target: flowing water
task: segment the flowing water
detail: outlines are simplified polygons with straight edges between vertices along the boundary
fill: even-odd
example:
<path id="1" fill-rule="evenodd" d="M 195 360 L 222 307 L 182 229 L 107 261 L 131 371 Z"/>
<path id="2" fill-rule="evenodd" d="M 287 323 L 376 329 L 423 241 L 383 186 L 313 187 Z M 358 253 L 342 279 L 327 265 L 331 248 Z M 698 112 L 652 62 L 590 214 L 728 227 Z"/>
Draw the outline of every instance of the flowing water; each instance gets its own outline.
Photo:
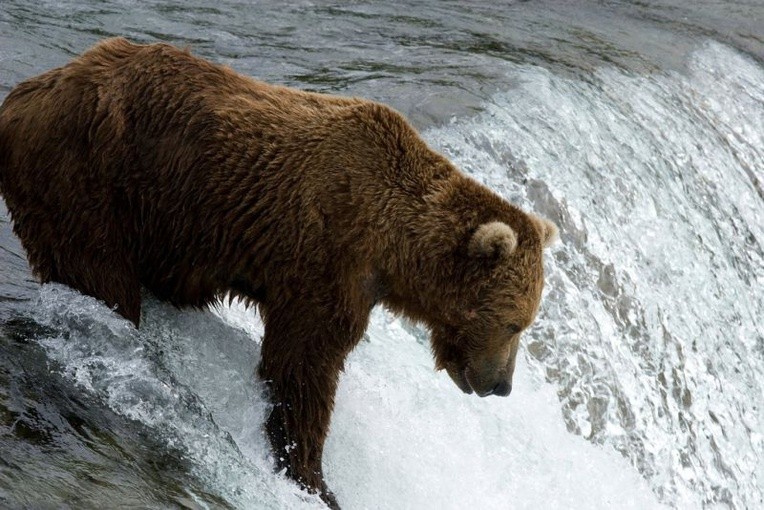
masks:
<path id="1" fill-rule="evenodd" d="M 345 508 L 764 508 L 764 179 L 764 3 L 759 1 L 387 2 L 206 2 L 106 0 L 29 2 L 5 0 L 0 5 L 0 99 L 21 80 L 61 64 L 102 37 L 120 34 L 142 42 L 163 40 L 191 47 L 196 53 L 267 81 L 384 101 L 406 114 L 435 148 L 504 197 L 559 223 L 562 241 L 546 255 L 547 287 L 538 320 L 525 336 L 512 397 L 480 399 L 461 394 L 444 374 L 434 372 L 426 331 L 376 308 L 366 337 L 351 355 L 341 382 L 324 460 L 326 477 Z M 138 331 L 96 301 L 59 285 L 37 286 L 0 201 L 0 508 L 320 508 L 322 504 L 273 471 L 261 425 L 269 408 L 255 374 L 263 326 L 254 312 L 235 305 L 205 312 L 179 311 L 146 296 L 143 325 Z"/>

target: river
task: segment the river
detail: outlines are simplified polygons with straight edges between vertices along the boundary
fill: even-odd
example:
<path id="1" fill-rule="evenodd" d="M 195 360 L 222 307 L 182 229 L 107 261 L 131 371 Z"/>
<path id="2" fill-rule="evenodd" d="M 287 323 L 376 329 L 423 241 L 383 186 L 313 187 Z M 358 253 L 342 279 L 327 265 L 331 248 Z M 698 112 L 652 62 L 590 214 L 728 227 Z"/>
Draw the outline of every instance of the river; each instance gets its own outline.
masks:
<path id="1" fill-rule="evenodd" d="M 538 320 L 524 336 L 512 397 L 481 399 L 461 394 L 445 374 L 434 372 L 426 331 L 379 309 L 342 377 L 324 459 L 326 479 L 345 509 L 498 508 L 764 508 L 764 2 L 671 0 L 618 1 L 326 2 L 131 0 L 40 1 L 4 0 L 0 5 L 0 100 L 20 81 L 62 64 L 103 37 L 121 35 L 138 42 L 167 41 L 266 81 L 322 92 L 361 96 L 385 102 L 405 114 L 433 147 L 450 157 L 460 168 L 515 203 L 549 217 L 561 227 L 561 241 L 546 254 L 547 287 Z M 0 200 L 0 508 L 321 508 L 321 503 L 273 471 L 261 425 L 269 408 L 255 374 L 263 325 L 254 312 L 235 304 L 206 312 L 176 310 L 147 296 L 139 331 L 101 304 L 62 286 L 36 284 Z"/>

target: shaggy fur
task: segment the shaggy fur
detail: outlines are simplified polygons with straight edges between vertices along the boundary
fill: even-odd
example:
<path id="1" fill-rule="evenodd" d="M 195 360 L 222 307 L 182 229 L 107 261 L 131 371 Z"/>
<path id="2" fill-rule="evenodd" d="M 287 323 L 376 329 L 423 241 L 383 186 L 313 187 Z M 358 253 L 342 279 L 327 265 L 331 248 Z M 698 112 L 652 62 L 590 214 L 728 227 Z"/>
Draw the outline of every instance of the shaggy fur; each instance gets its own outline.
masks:
<path id="1" fill-rule="evenodd" d="M 378 302 L 430 327 L 437 366 L 445 369 L 466 392 L 508 394 L 520 332 L 535 318 L 543 285 L 542 248 L 551 236 L 543 221 L 516 208 L 455 169 L 446 159 L 431 150 L 399 114 L 380 104 L 358 99 L 314 94 L 258 82 L 165 44 L 135 45 L 121 38 L 102 42 L 68 64 L 19 84 L 0 107 L 0 188 L 36 275 L 44 282 L 58 281 L 102 300 L 139 326 L 141 286 L 177 306 L 204 307 L 228 293 L 260 306 L 265 325 L 259 374 L 270 385 L 274 407 L 266 425 L 279 467 L 334 507 L 338 506 L 323 482 L 321 460 L 342 361 L 363 335 L 371 308 Z M 470 254 L 471 240 L 493 221 L 515 237 L 501 257 Z"/>

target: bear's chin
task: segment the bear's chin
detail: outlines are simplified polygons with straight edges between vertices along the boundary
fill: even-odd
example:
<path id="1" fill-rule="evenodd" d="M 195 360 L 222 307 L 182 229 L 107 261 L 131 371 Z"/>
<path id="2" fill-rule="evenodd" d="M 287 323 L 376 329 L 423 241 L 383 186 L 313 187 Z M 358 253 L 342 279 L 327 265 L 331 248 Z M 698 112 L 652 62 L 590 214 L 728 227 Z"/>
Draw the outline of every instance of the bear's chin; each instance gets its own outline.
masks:
<path id="1" fill-rule="evenodd" d="M 446 367 L 446 371 L 455 384 L 466 394 L 472 394 L 473 390 L 468 381 L 466 375 L 466 367 L 461 369 L 456 368 L 454 365 L 449 365 L 451 366 Z"/>

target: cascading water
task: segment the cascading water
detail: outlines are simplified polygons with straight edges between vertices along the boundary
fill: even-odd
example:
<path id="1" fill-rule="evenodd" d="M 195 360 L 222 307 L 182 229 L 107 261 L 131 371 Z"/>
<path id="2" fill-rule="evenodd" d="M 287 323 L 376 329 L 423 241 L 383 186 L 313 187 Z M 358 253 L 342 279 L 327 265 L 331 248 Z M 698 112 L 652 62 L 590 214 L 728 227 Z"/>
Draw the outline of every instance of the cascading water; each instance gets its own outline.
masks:
<path id="1" fill-rule="evenodd" d="M 549 289 L 541 316 L 527 343 L 533 367 L 557 385 L 568 429 L 599 443 L 610 444 L 629 457 L 665 500 L 688 508 L 716 502 L 747 509 L 761 502 L 764 477 L 764 336 L 759 319 L 764 316 L 762 285 L 764 281 L 764 212 L 760 179 L 764 168 L 764 68 L 723 45 L 708 43 L 691 57 L 687 75 L 660 72 L 645 78 L 607 67 L 599 70 L 587 81 L 561 78 L 538 68 L 518 68 L 516 90 L 496 97 L 486 113 L 473 122 L 436 131 L 431 137 L 476 177 L 532 209 L 544 211 L 561 226 L 562 242 L 549 266 Z"/>
<path id="2" fill-rule="evenodd" d="M 527 342 L 531 366 L 557 385 L 568 429 L 596 442 L 610 444 L 630 458 L 664 500 L 686 508 L 715 503 L 747 509 L 762 502 L 764 475 L 764 334 L 759 318 L 764 317 L 764 212 L 761 182 L 764 166 L 764 68 L 725 46 L 709 42 L 689 59 L 687 75 L 660 72 L 647 77 L 607 68 L 597 70 L 588 81 L 562 78 L 538 68 L 517 69 L 518 88 L 495 97 L 486 114 L 469 123 L 438 130 L 430 137 L 475 177 L 529 208 L 544 211 L 561 226 L 562 242 L 549 265 L 549 288 L 541 315 Z"/>
<path id="3" fill-rule="evenodd" d="M 443 3 L 429 7 L 358 2 L 349 7 L 301 3 L 281 11 L 257 5 L 145 2 L 128 9 L 119 2 L 45 1 L 35 8 L 10 0 L 0 6 L 0 90 L 63 61 L 94 41 L 93 26 L 107 27 L 99 33 L 190 42 L 195 51 L 255 76 L 390 101 L 424 127 L 423 136 L 465 171 L 517 204 L 545 215 L 561 226 L 561 242 L 546 255 L 547 287 L 538 320 L 525 336 L 512 397 L 479 399 L 461 394 L 445 374 L 434 372 L 426 332 L 377 308 L 367 335 L 347 361 L 325 455 L 326 477 L 345 508 L 732 508 L 764 507 L 764 215 L 764 72 L 755 29 L 764 9 L 741 4 L 720 18 L 712 3 L 653 2 L 621 3 Z M 0 508 L 140 506 L 154 508 L 321 508 L 321 503 L 275 472 L 260 428 L 268 407 L 255 373 L 263 327 L 254 312 L 235 305 L 210 312 L 181 312 L 147 297 L 142 328 L 137 331 L 96 301 L 58 285 L 35 286 L 0 202 Z M 49 45 L 39 31 L 52 30 Z"/>

